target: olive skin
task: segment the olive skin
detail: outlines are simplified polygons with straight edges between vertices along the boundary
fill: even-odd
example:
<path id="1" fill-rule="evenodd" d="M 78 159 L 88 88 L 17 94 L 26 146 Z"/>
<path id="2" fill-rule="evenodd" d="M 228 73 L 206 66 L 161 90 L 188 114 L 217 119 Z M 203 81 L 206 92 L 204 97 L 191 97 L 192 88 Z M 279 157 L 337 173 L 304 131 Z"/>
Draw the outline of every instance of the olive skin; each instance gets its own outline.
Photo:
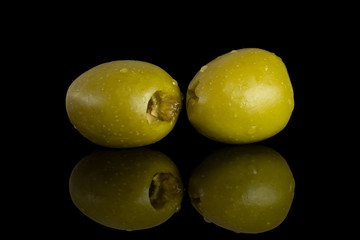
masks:
<path id="1" fill-rule="evenodd" d="M 177 120 L 180 110 L 182 102 L 182 96 L 177 83 L 169 74 L 159 67 L 147 62 L 131 60 L 120 60 L 101 64 L 90 69 L 82 74 L 72 82 L 68 89 L 66 97 L 66 111 L 71 122 L 78 131 L 86 138 L 99 145 L 116 148 L 126 148 L 144 146 L 158 141 L 165 137 L 173 128 Z"/>
<path id="2" fill-rule="evenodd" d="M 217 58 L 201 68 L 189 84 L 186 97 L 186 107 L 188 119 L 198 132 L 207 137 L 216 141 L 233 144 L 253 143 L 266 139 L 280 132 L 287 124 L 294 108 L 294 103 L 293 90 L 287 70 L 282 60 L 273 53 L 268 51 L 256 48 L 245 48 L 232 51 Z"/>
<path id="3" fill-rule="evenodd" d="M 295 183 L 292 173 L 285 159 L 277 152 L 267 147 L 261 146 L 238 146 L 219 150 L 209 155 L 194 171 L 189 181 L 189 194 L 192 204 L 195 208 L 204 218 L 207 222 L 211 222 L 223 228 L 239 233 L 259 233 L 268 231 L 275 228 L 283 222 L 287 215 L 291 206 L 294 197 Z"/>
<path id="4" fill-rule="evenodd" d="M 74 168 L 71 174 L 69 182 L 69 189 L 71 198 L 76 207 L 84 214 L 91 219 L 105 226 L 117 229 L 130 231 L 151 228 L 161 224 L 170 218 L 176 212 L 180 210 L 183 193 L 183 187 L 178 169 L 172 161 L 165 155 L 157 151 L 146 149 L 127 149 L 125 150 L 113 150 L 96 152 L 83 158 Z"/>

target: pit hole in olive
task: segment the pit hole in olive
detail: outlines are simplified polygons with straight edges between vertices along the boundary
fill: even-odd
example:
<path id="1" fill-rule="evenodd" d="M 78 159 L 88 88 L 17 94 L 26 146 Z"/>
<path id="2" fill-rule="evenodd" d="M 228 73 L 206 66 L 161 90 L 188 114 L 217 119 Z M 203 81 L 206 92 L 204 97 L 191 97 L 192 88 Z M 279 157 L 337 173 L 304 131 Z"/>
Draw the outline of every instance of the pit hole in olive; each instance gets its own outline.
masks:
<path id="1" fill-rule="evenodd" d="M 199 80 L 193 84 L 192 87 L 187 90 L 187 94 L 189 97 L 187 101 L 187 105 L 191 103 L 197 102 L 199 101 L 199 97 L 196 94 L 196 89 L 198 86 L 200 82 L 200 80 Z"/>
<path id="2" fill-rule="evenodd" d="M 156 91 L 151 97 L 148 103 L 147 110 L 147 118 L 149 123 L 150 123 L 157 120 L 164 121 L 170 121 L 174 119 L 179 112 L 181 108 L 181 99 L 175 96 L 165 93 L 161 91 Z"/>
<path id="3" fill-rule="evenodd" d="M 191 202 L 194 207 L 199 211 L 200 211 L 201 199 L 200 197 L 190 197 Z"/>
<path id="4" fill-rule="evenodd" d="M 199 98 L 196 94 L 194 90 L 190 90 L 189 88 L 188 93 L 189 97 L 194 100 L 197 101 L 199 100 Z"/>
<path id="5" fill-rule="evenodd" d="M 200 197 L 195 197 L 197 198 L 191 198 L 191 201 L 194 205 L 198 206 L 199 205 L 201 201 Z"/>
<path id="6" fill-rule="evenodd" d="M 175 177 L 170 173 L 156 173 L 153 177 L 150 187 L 149 192 L 149 196 L 151 204 L 156 210 L 158 210 L 164 207 L 167 203 L 172 201 L 182 196 L 183 190 L 182 184 L 181 184 L 180 180 Z"/>

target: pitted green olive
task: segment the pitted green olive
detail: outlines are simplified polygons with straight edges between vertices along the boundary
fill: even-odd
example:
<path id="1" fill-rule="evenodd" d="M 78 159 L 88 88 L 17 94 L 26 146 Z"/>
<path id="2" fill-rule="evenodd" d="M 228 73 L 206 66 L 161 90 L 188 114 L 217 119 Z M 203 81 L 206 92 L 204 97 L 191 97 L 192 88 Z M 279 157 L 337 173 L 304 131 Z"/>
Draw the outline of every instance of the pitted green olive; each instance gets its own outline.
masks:
<path id="1" fill-rule="evenodd" d="M 70 86 L 67 92 L 66 99 L 66 107 L 67 113 L 71 122 L 78 131 L 85 137 L 91 141 L 102 146 L 120 148 L 136 147 L 151 144 L 160 140 L 166 136 L 173 128 L 177 120 L 182 103 L 182 96 L 176 81 L 161 68 L 152 64 L 146 62 L 129 60 L 122 60 L 105 63 L 97 66 L 80 75 Z"/>
<path id="2" fill-rule="evenodd" d="M 222 142 L 236 144 L 248 143 L 260 141 L 270 137 L 281 131 L 287 124 L 293 111 L 294 105 L 293 89 L 289 77 L 287 70 L 281 59 L 274 54 L 265 50 L 253 48 L 248 48 L 232 51 L 217 58 L 201 68 L 189 84 L 186 99 L 186 106 L 188 118 L 194 127 L 203 135 L 211 139 Z"/>

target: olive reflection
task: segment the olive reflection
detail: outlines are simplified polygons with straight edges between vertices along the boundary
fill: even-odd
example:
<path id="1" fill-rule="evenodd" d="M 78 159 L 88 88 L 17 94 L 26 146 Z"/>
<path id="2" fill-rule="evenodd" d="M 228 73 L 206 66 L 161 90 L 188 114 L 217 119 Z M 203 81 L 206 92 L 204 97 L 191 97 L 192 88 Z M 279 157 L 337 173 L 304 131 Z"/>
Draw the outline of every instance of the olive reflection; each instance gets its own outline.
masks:
<path id="1" fill-rule="evenodd" d="M 180 175 L 176 166 L 167 156 L 160 152 L 142 148 L 140 149 L 114 150 L 109 150 L 97 152 L 83 158 L 74 168 L 71 174 L 69 182 L 69 187 L 71 198 L 76 207 L 88 217 L 93 220 L 103 225 L 113 228 L 123 230 L 137 230 L 149 228 L 156 226 L 164 222 L 180 209 L 183 191 Z"/>
<path id="2" fill-rule="evenodd" d="M 263 146 L 249 145 L 247 146 L 238 146 L 221 149 L 209 155 L 194 171 L 189 181 L 189 193 L 192 204 L 195 208 L 204 218 L 207 222 L 211 222 L 226 229 L 239 233 L 258 233 L 268 231 L 280 225 L 286 217 L 291 206 L 294 195 L 295 182 L 291 171 L 285 159 L 273 149 Z"/>

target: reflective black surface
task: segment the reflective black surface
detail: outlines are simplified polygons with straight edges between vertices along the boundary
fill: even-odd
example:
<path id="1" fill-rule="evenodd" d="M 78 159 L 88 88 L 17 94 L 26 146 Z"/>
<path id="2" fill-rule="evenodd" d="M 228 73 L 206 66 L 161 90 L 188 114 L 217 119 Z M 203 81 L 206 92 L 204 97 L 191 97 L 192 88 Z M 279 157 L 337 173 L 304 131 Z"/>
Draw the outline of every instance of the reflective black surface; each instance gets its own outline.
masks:
<path id="1" fill-rule="evenodd" d="M 36 185 L 41 197 L 35 203 L 46 211 L 39 225 L 57 235 L 65 236 L 92 237 L 107 239 L 134 239 L 138 237 L 156 237 L 162 239 L 174 237 L 194 237 L 203 238 L 221 236 L 225 239 L 265 239 L 271 237 L 283 239 L 321 235 L 339 219 L 328 220 L 339 210 L 334 210 L 334 204 L 332 192 L 334 181 L 330 172 L 336 164 L 330 160 L 328 152 L 334 148 L 327 144 L 329 122 L 324 121 L 322 115 L 328 108 L 326 100 L 318 96 L 318 90 L 323 81 L 317 72 L 319 55 L 315 57 L 309 57 L 317 48 L 299 33 L 287 34 L 277 37 L 273 35 L 258 36 L 234 31 L 224 28 L 210 28 L 192 27 L 197 33 L 191 33 L 181 24 L 177 25 L 177 31 L 163 25 L 151 25 L 134 28 L 118 28 L 125 34 L 113 34 L 99 26 L 95 29 L 84 23 L 78 31 L 68 32 L 63 29 L 53 36 L 59 40 L 51 46 L 54 50 L 51 57 L 42 59 L 42 62 L 48 62 L 46 72 L 51 74 L 48 83 L 53 101 L 51 112 L 56 112 L 41 123 L 47 134 L 38 145 L 46 145 L 46 150 L 41 153 L 45 160 L 38 164 L 42 174 L 36 177 Z M 162 140 L 146 147 L 164 153 L 176 164 L 181 174 L 185 189 L 181 210 L 160 226 L 145 230 L 129 232 L 112 229 L 101 225 L 93 221 L 80 212 L 72 203 L 69 192 L 69 179 L 73 168 L 83 157 L 103 148 L 90 142 L 79 134 L 72 126 L 67 117 L 65 109 L 65 97 L 67 88 L 76 77 L 93 66 L 109 61 L 125 59 L 142 60 L 158 65 L 178 81 L 182 94 L 186 93 L 188 83 L 201 67 L 221 54 L 244 47 L 257 47 L 272 51 L 282 58 L 287 68 L 294 88 L 295 106 L 291 119 L 285 129 L 273 137 L 257 144 L 268 146 L 280 153 L 286 160 L 293 174 L 296 184 L 294 200 L 288 215 L 284 222 L 278 227 L 268 232 L 254 235 L 250 234 L 237 234 L 204 221 L 192 206 L 186 190 L 189 178 L 194 168 L 202 162 L 209 153 L 228 145 L 210 140 L 197 133 L 187 120 L 185 108 L 183 108 L 174 130 Z M 46 100 L 41 99 L 40 103 L 45 104 Z M 37 154 L 33 147 L 33 156 Z"/>

